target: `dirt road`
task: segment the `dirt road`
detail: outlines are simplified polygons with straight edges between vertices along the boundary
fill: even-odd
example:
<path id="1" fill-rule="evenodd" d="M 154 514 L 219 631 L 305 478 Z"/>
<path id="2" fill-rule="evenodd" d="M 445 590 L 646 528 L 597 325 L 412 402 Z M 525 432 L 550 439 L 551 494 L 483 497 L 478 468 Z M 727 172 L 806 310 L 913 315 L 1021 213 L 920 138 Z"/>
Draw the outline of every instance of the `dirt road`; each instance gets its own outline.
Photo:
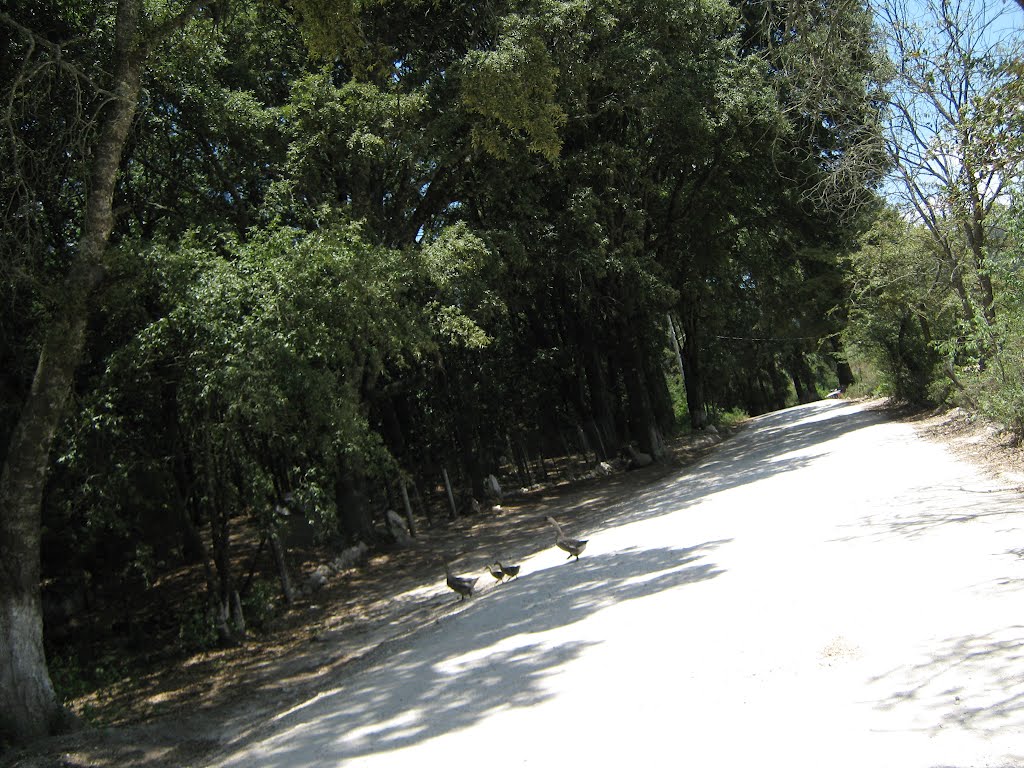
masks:
<path id="1" fill-rule="evenodd" d="M 219 767 L 390 766 L 648 765 L 914 768 L 1024 766 L 1024 505 L 1020 496 L 955 459 L 944 447 L 920 439 L 912 428 L 857 405 L 827 401 L 762 417 L 695 467 L 610 510 L 605 525 L 581 531 L 564 519 L 568 534 L 591 540 L 578 563 L 551 547 L 524 561 L 519 580 L 492 586 L 425 629 L 387 648 L 374 663 L 339 679 L 336 686 L 261 726 L 261 738 L 210 763 Z"/>

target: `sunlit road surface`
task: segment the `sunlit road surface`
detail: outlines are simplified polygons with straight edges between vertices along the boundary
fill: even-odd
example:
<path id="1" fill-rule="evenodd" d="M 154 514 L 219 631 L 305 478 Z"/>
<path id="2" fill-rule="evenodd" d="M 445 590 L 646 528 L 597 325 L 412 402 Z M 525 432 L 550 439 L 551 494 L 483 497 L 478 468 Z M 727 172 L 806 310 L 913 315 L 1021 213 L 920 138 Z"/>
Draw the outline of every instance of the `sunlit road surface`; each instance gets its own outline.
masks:
<path id="1" fill-rule="evenodd" d="M 300 766 L 669 766 L 969 768 L 1024 766 L 1024 557 L 1024 505 L 1021 496 L 955 459 L 945 448 L 917 437 L 913 427 L 861 406 L 829 401 L 763 416 L 696 466 L 609 510 L 608 521 L 599 529 L 569 532 L 591 540 L 578 563 L 551 547 L 524 561 L 521 579 L 494 587 L 387 651 L 376 664 L 339 678 L 335 687 L 265 723 L 261 736 L 213 763 L 224 768 L 292 768 Z"/>

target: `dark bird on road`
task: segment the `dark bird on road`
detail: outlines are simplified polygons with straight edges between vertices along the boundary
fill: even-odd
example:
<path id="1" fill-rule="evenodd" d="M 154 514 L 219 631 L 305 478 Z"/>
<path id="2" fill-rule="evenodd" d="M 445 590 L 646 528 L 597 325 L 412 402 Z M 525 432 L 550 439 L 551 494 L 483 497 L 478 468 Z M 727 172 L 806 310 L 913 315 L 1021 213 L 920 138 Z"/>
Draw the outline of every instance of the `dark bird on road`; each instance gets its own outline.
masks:
<path id="1" fill-rule="evenodd" d="M 499 563 L 495 563 L 493 564 L 488 564 L 488 571 L 499 583 L 505 578 L 505 574 Z"/>
<path id="2" fill-rule="evenodd" d="M 578 561 L 580 555 L 586 547 L 588 540 L 573 539 L 565 537 L 564 533 L 560 524 L 548 515 L 547 520 L 555 527 L 557 534 L 555 543 L 559 548 L 568 553 L 567 559 L 575 556 Z"/>
<path id="3" fill-rule="evenodd" d="M 501 570 L 504 576 L 510 579 L 517 578 L 521 569 L 521 565 L 504 565 L 500 563 L 496 563 Z"/>
<path id="4" fill-rule="evenodd" d="M 461 601 L 467 597 L 471 597 L 478 578 L 463 577 L 452 574 L 449 564 L 445 561 L 446 580 L 447 586 L 460 595 L 459 600 Z"/>

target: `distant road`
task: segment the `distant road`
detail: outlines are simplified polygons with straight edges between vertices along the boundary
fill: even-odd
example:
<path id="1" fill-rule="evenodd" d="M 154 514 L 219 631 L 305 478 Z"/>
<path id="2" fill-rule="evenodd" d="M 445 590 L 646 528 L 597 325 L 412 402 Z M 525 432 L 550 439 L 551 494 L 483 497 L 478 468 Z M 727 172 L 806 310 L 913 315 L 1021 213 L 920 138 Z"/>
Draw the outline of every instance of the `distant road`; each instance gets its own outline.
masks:
<path id="1" fill-rule="evenodd" d="M 591 540 L 578 563 L 552 547 L 523 562 L 523 575 L 398 644 L 380 662 L 339 679 L 336 687 L 267 723 L 265 737 L 212 763 L 223 768 L 384 767 L 643 766 L 826 768 L 970 768 L 1024 766 L 1024 558 L 1024 502 L 904 425 L 863 406 L 830 400 L 761 417 L 698 464 L 611 511 L 604 528 L 573 532 Z"/>

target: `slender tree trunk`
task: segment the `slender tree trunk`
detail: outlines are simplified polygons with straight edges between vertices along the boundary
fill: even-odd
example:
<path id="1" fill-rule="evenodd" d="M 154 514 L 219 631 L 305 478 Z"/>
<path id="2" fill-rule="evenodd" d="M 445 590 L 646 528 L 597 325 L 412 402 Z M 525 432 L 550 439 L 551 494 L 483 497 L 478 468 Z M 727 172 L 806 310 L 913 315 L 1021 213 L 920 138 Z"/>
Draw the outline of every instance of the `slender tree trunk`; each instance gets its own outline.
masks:
<path id="1" fill-rule="evenodd" d="M 293 605 L 295 599 L 287 564 L 284 548 L 276 532 L 271 532 L 268 536 L 277 569 L 283 598 L 288 606 Z"/>
<path id="2" fill-rule="evenodd" d="M 230 622 L 232 605 L 231 601 L 233 589 L 230 564 L 230 521 L 222 479 L 225 470 L 215 458 L 208 433 L 203 438 L 203 454 L 202 471 L 207 487 L 206 502 L 211 533 L 212 557 L 215 571 L 208 573 L 208 586 L 211 590 L 210 601 L 214 608 L 219 642 L 223 645 L 232 645 L 237 641 Z"/>
<path id="3" fill-rule="evenodd" d="M 986 215 L 980 195 L 976 188 L 970 188 L 968 192 L 970 207 L 969 219 L 965 224 L 965 235 L 973 257 L 978 289 L 981 299 L 983 316 L 989 328 L 995 324 L 996 314 L 993 284 L 991 280 L 987 254 Z M 974 178 L 974 174 L 969 167 L 968 178 Z"/>
<path id="4" fill-rule="evenodd" d="M 64 286 L 63 303 L 45 335 L 31 390 L 12 435 L 0 480 L 0 684 L 0 733 L 20 743 L 52 732 L 65 722 L 48 674 L 43 647 L 40 587 L 41 506 L 51 447 L 65 409 L 76 369 L 83 358 L 89 299 L 103 279 L 102 258 L 114 226 L 113 203 L 117 174 L 126 140 L 136 111 L 141 85 L 141 58 L 137 43 L 141 5 L 135 0 L 121 0 L 118 5 L 116 28 L 114 92 L 118 98 L 111 101 L 101 119 L 99 138 L 94 153 L 79 247 Z"/>
<path id="5" fill-rule="evenodd" d="M 460 372 L 458 361 L 446 367 L 446 376 L 445 381 L 452 410 L 453 422 L 460 464 L 468 476 L 472 496 L 479 499 L 484 497 L 484 474 L 479 457 L 479 433 L 475 409 L 475 400 L 464 385 L 464 378 Z"/>
<path id="6" fill-rule="evenodd" d="M 691 424 L 695 429 L 700 429 L 707 425 L 708 419 L 704 391 L 703 373 L 700 356 L 699 336 L 698 331 L 696 313 L 694 309 L 688 308 L 683 314 L 683 344 L 682 349 L 687 375 L 685 379 L 685 387 Z"/>
<path id="7" fill-rule="evenodd" d="M 442 475 L 450 507 L 449 519 L 454 521 L 458 515 L 458 511 L 449 476 L 446 468 L 442 468 Z"/>
<path id="8" fill-rule="evenodd" d="M 679 369 L 680 376 L 685 385 L 686 376 L 681 347 L 675 325 L 673 321 L 671 313 L 667 313 L 668 331 L 671 344 L 675 354 L 677 365 Z"/>
<path id="9" fill-rule="evenodd" d="M 432 513 L 429 505 L 424 500 L 419 488 L 419 484 L 414 477 L 411 481 L 413 490 L 413 498 L 420 511 L 426 519 L 428 527 L 433 527 L 434 522 Z"/>
<path id="10" fill-rule="evenodd" d="M 412 507 L 409 496 L 405 479 L 400 476 L 397 481 L 400 489 L 407 523 L 410 536 L 414 537 L 418 536 Z"/>

